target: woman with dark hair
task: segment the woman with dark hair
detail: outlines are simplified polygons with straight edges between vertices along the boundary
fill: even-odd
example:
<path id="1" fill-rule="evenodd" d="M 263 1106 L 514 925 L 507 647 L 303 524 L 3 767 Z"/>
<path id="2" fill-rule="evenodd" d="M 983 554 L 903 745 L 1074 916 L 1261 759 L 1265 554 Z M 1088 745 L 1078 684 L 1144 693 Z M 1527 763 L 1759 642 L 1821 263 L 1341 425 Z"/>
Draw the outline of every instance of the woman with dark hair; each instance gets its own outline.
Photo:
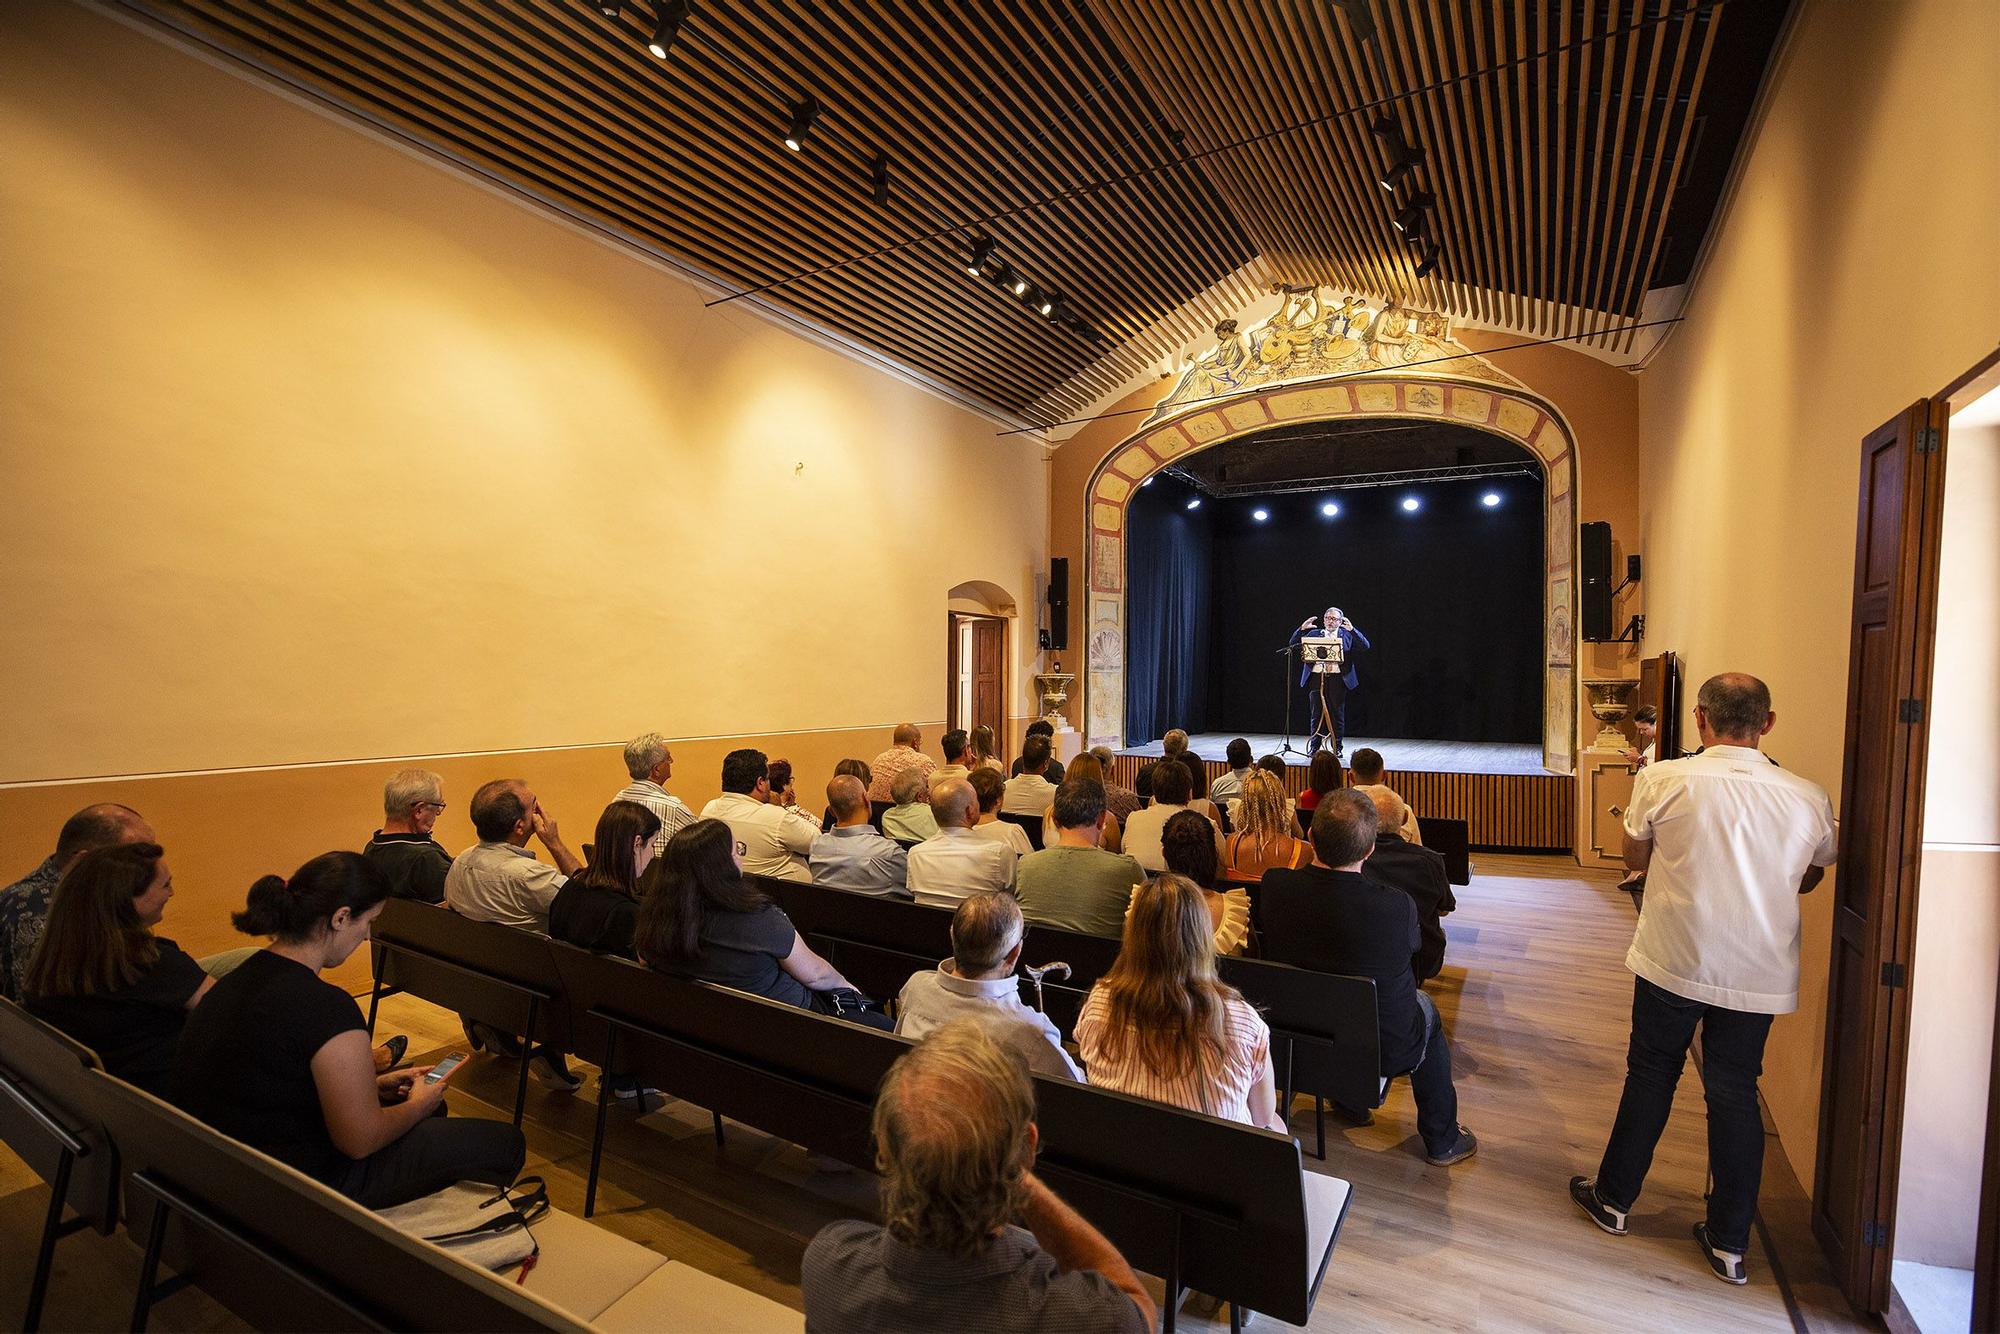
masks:
<path id="1" fill-rule="evenodd" d="M 1168 872 L 1186 878 L 1201 890 L 1212 925 L 1214 949 L 1220 956 L 1246 953 L 1251 939 L 1250 906 L 1247 891 L 1239 887 L 1223 891 L 1217 888 L 1222 868 L 1215 844 L 1214 829 L 1209 820 L 1192 810 L 1181 810 L 1168 819 L 1162 831 L 1162 856 Z"/>
<path id="2" fill-rule="evenodd" d="M 850 758 L 838 761 L 833 772 L 833 777 L 852 776 L 859 780 L 865 792 L 872 784 L 872 768 L 864 759 Z M 824 809 L 821 825 L 822 833 L 831 830 L 835 824 L 834 814 L 830 805 Z"/>
<path id="3" fill-rule="evenodd" d="M 701 819 L 679 831 L 641 879 L 635 945 L 638 958 L 654 969 L 748 992 L 801 1008 L 840 1013 L 830 996 L 837 991 L 859 995 L 845 977 L 807 945 L 780 907 L 743 879 L 731 829 L 720 820 Z M 894 1027 L 882 1014 L 847 1014 L 884 1028 Z"/>
<path id="4" fill-rule="evenodd" d="M 1210 919 L 1199 887 L 1182 876 L 1164 873 L 1138 889 L 1126 917 L 1120 954 L 1089 993 L 1074 1030 L 1090 1084 L 1281 1132 L 1287 1129 L 1278 1109 L 1267 1024 L 1240 994 L 1217 978 Z"/>
<path id="5" fill-rule="evenodd" d="M 638 911 L 638 880 L 653 859 L 653 841 L 661 825 L 657 814 L 636 802 L 620 800 L 609 803 L 596 825 L 589 866 L 567 880 L 552 902 L 549 910 L 550 936 L 592 951 L 633 957 L 633 935 Z"/>
<path id="6" fill-rule="evenodd" d="M 1208 777 L 1205 763 L 1200 757 L 1189 752 L 1184 752 L 1179 758 L 1190 774 L 1190 796 L 1187 804 L 1189 808 L 1203 815 L 1220 826 L 1222 822 L 1222 816 L 1208 797 Z"/>
<path id="7" fill-rule="evenodd" d="M 1312 811 L 1327 794 L 1344 786 L 1344 772 L 1340 761 L 1331 750 L 1321 749 L 1315 751 L 1308 767 L 1307 787 L 1299 799 L 1297 809 L 1301 811 Z"/>
<path id="8" fill-rule="evenodd" d="M 390 890 L 383 874 L 358 852 L 329 852 L 307 862 L 289 879 L 267 874 L 250 887 L 246 908 L 231 918 L 238 931 L 274 939 L 212 987 L 183 1030 L 172 1087 L 174 1102 L 211 1126 L 298 1169 L 367 1207 L 385 1209 L 466 1179 L 501 1186 L 513 1183 L 525 1159 L 522 1132 L 503 1121 L 444 1117 L 445 1081 L 425 1079 L 432 1067 L 415 1067 L 377 1076 L 361 1011 L 348 993 L 318 976 L 363 946 Z"/>
<path id="9" fill-rule="evenodd" d="M 44 933 L 28 965 L 24 1003 L 30 1012 L 97 1052 L 107 1071 L 155 1094 L 164 1095 L 173 1069 L 175 1050 L 188 1014 L 213 986 L 215 981 L 171 940 L 153 933 L 174 890 L 160 844 L 130 843 L 88 851 L 63 875 L 54 892 Z"/>

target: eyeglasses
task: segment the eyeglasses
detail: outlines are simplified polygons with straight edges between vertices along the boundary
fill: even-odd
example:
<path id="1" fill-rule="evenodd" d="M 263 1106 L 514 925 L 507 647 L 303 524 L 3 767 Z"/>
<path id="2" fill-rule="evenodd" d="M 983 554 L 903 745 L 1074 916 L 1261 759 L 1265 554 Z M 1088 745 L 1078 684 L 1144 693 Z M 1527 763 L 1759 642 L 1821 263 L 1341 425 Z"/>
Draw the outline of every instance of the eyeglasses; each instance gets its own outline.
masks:
<path id="1" fill-rule="evenodd" d="M 447 803 L 439 801 L 421 801 L 414 804 L 417 809 L 429 808 L 441 813 L 443 810 L 447 809 Z"/>

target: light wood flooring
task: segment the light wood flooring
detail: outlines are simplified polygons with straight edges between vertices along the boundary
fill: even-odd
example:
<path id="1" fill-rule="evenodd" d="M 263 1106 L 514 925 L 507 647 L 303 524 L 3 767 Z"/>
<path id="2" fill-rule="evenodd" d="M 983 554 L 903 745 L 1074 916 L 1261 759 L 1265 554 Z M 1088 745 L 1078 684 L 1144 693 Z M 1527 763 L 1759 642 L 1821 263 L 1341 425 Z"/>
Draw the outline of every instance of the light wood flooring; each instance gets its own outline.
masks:
<path id="1" fill-rule="evenodd" d="M 1335 1172 L 1354 1182 L 1355 1200 L 1314 1311 L 1312 1330 L 1545 1329 L 1814 1330 L 1859 1327 L 1826 1283 L 1823 1262 L 1802 1230 L 1803 1200 L 1773 1140 L 1767 1170 L 1765 1215 L 1779 1244 L 1779 1267 L 1760 1238 L 1752 1251 L 1750 1286 L 1732 1289 L 1709 1276 L 1688 1235 L 1700 1214 L 1707 1153 L 1698 1075 L 1690 1067 L 1628 1238 L 1605 1237 L 1579 1216 L 1565 1193 L 1569 1174 L 1593 1171 L 1620 1092 L 1632 980 L 1621 964 L 1634 916 L 1609 875 L 1580 871 L 1565 859 L 1484 856 L 1452 919 L 1446 973 L 1431 986 L 1452 1034 L 1462 1119 L 1481 1136 L 1480 1154 L 1454 1169 L 1430 1168 L 1419 1155 L 1408 1085 L 1399 1081 L 1371 1128 L 1330 1127 L 1327 1163 L 1313 1159 L 1311 1102 L 1302 1098 L 1294 1121 L 1311 1169 Z M 616 1112 L 597 1222 L 680 1260 L 795 1305 L 802 1247 L 825 1221 L 871 1210 L 872 1177 L 815 1170 L 798 1149 L 731 1123 L 725 1149 L 714 1148 L 706 1113 L 672 1103 L 642 1121 Z M 62 1241 L 45 1323 L 49 1329 L 123 1329 L 137 1257 L 124 1240 L 85 1234 Z M 529 1170 L 547 1176 L 556 1205 L 580 1213 L 595 1084 L 577 1098 L 529 1087 Z M 47 1191 L 15 1157 L 0 1149 L 0 1324 L 16 1325 Z M 384 1003 L 381 1032 L 409 1032 L 415 1058 L 464 1045 L 453 1017 L 425 1003 L 397 996 Z M 512 1066 L 478 1057 L 454 1080 L 453 1104 L 461 1114 L 502 1116 L 512 1100 Z M 192 1290 L 155 1308 L 155 1329 L 241 1328 L 229 1314 Z M 1781 1266 L 1801 1309 L 1790 1312 L 1775 1271 Z M 1204 1321 L 1184 1310 L 1182 1328 L 1202 1330 Z"/>

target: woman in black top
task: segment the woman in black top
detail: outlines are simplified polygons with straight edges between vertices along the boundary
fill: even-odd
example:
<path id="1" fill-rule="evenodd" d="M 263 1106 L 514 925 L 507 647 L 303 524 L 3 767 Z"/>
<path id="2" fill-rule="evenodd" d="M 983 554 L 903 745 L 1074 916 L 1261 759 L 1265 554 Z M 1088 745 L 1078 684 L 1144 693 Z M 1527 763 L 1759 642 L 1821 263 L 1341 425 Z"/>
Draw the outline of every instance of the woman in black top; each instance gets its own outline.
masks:
<path id="1" fill-rule="evenodd" d="M 633 937 L 638 908 L 637 889 L 639 879 L 653 859 L 653 841 L 660 828 L 659 818 L 642 804 L 621 800 L 609 804 L 597 823 L 588 867 L 568 879 L 549 907 L 549 935 L 591 951 L 633 957 Z"/>
<path id="2" fill-rule="evenodd" d="M 361 1011 L 347 992 L 319 978 L 365 943 L 390 889 L 382 873 L 357 852 L 328 852 L 308 862 L 289 880 L 267 874 L 250 889 L 246 909 L 231 918 L 238 931 L 275 940 L 216 983 L 182 1033 L 172 1099 L 207 1124 L 304 1172 L 370 1208 L 384 1208 L 431 1193 L 461 1180 L 511 1185 L 525 1160 L 521 1131 L 502 1121 L 444 1118 L 444 1082 L 423 1079 L 431 1067 L 415 1067 L 377 1076 Z"/>
<path id="3" fill-rule="evenodd" d="M 69 869 L 55 889 L 44 933 L 26 973 L 25 1003 L 30 1012 L 97 1052 L 107 1071 L 157 1095 L 165 1093 L 173 1068 L 176 1045 L 189 1013 L 215 983 L 174 941 L 152 934 L 174 889 L 159 844 L 134 842 L 88 852 Z"/>
<path id="4" fill-rule="evenodd" d="M 730 826 L 716 819 L 701 819 L 678 832 L 643 877 L 635 943 L 638 958 L 656 969 L 737 989 L 802 1008 L 822 1009 L 814 994 L 853 988 L 843 975 L 808 946 L 783 911 L 743 879 Z M 870 1013 L 862 1021 L 871 1023 L 884 1017 Z"/>

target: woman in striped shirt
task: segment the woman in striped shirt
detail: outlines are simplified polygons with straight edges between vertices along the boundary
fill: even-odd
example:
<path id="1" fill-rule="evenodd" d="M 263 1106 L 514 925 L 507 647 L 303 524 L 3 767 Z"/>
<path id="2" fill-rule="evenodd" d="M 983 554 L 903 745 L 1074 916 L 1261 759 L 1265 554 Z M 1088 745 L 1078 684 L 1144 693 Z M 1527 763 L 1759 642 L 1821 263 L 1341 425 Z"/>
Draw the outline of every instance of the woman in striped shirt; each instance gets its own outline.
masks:
<path id="1" fill-rule="evenodd" d="M 1202 890 L 1182 876 L 1164 873 L 1137 890 L 1126 918 L 1120 956 L 1090 992 L 1074 1031 L 1092 1084 L 1288 1134 L 1278 1110 L 1267 1024 L 1234 989 L 1218 981 L 1211 919 Z"/>

